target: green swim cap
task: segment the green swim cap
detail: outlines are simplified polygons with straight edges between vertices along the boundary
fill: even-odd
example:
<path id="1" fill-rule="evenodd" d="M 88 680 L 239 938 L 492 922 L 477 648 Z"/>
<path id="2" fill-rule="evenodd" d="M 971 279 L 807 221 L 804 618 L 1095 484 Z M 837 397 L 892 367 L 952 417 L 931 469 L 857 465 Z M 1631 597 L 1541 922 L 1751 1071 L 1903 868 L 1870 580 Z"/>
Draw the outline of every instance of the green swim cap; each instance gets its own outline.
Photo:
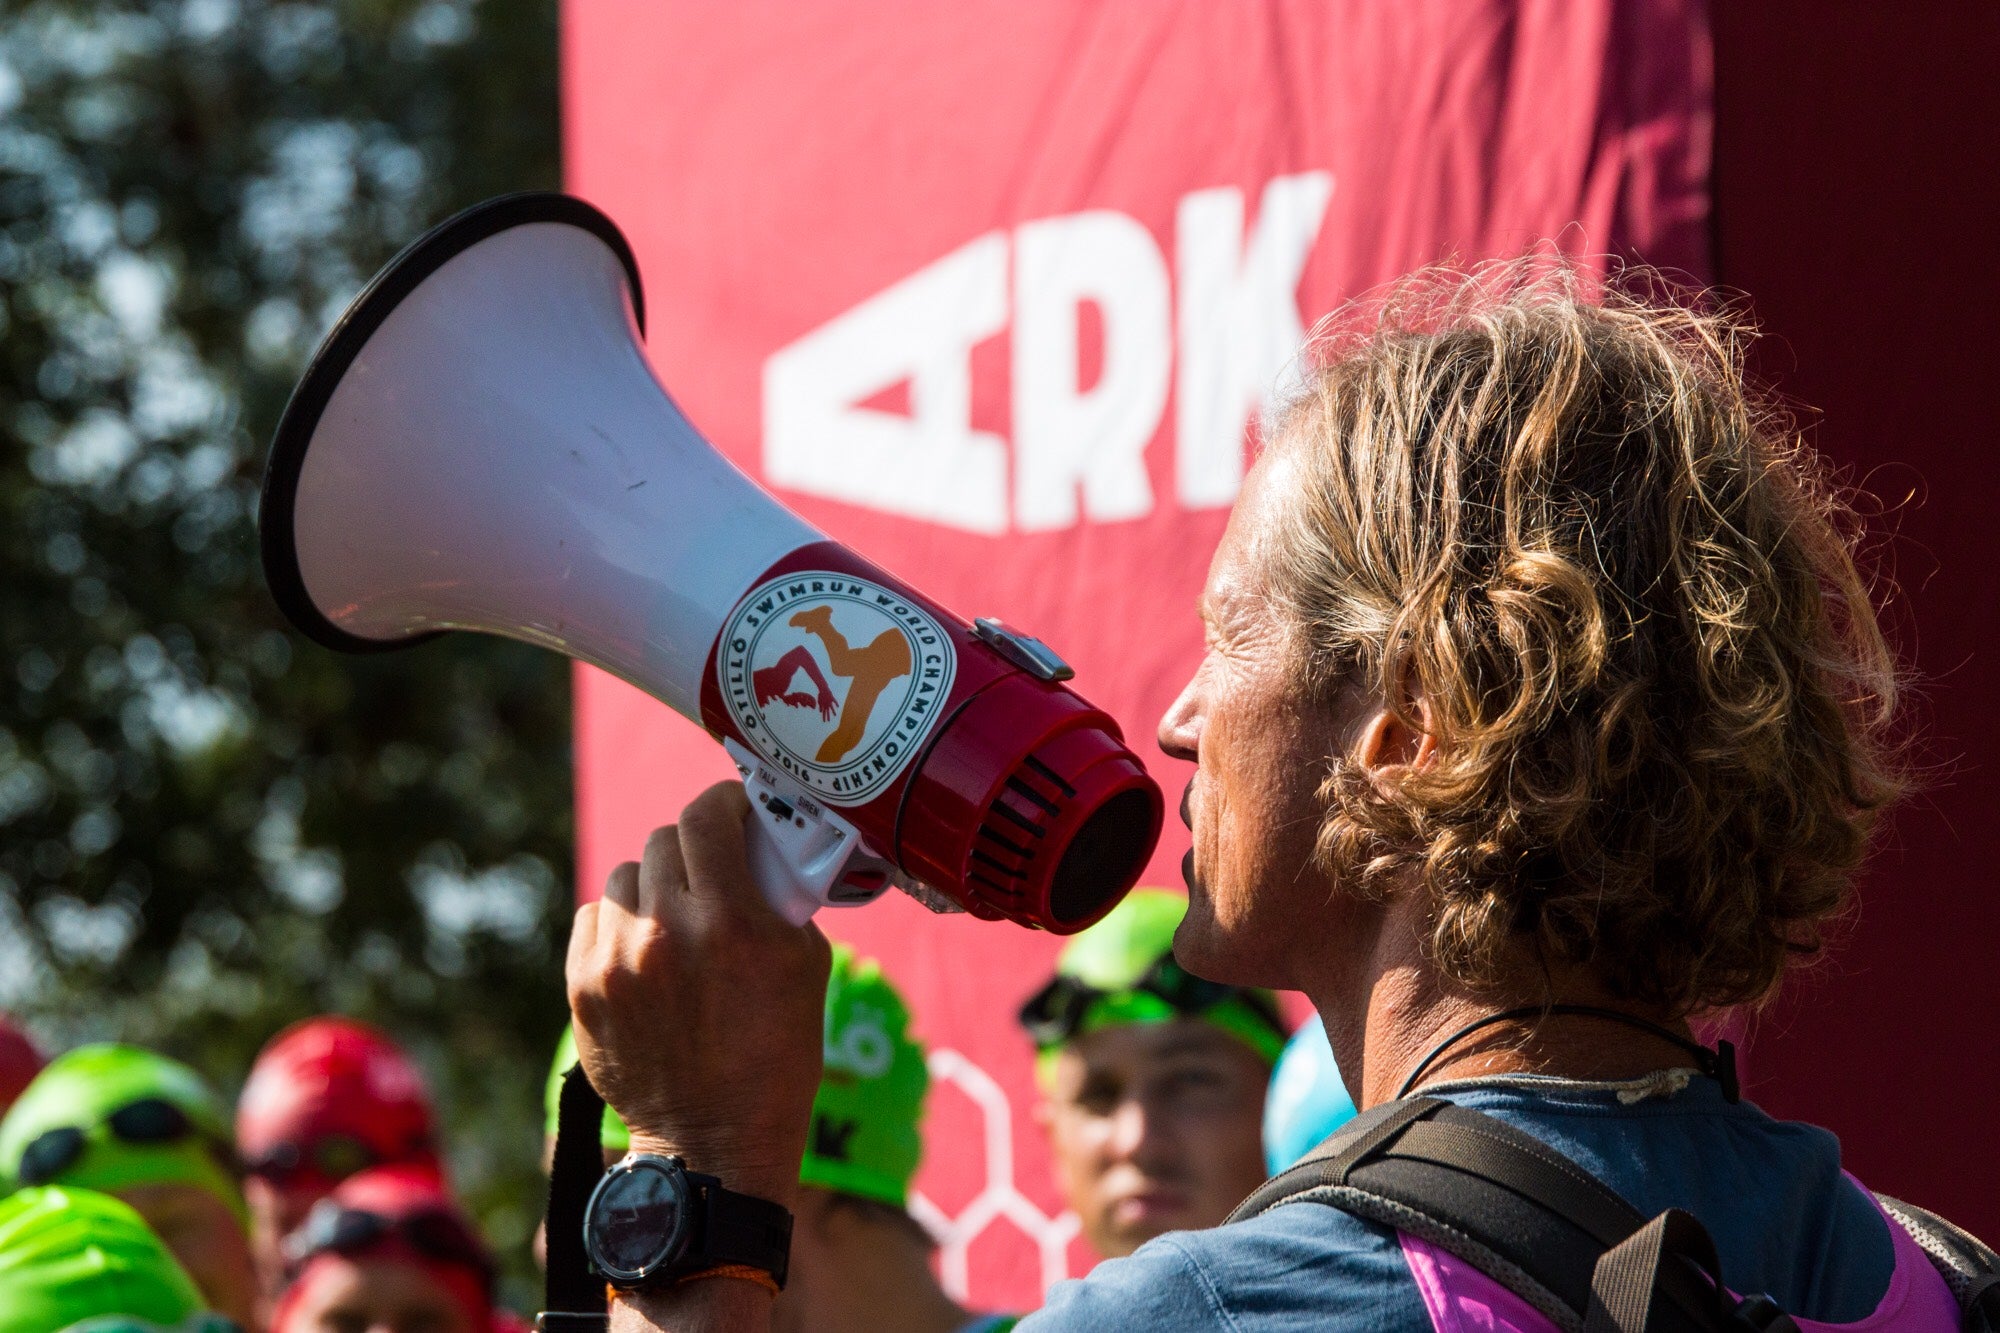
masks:
<path id="1" fill-rule="evenodd" d="M 113 1197 L 90 1190 L 53 1186 L 25 1188 L 0 1201 L 0 1333 L 53 1333 L 84 1321 L 115 1315 L 141 1319 L 163 1326 L 177 1325 L 206 1308 L 197 1287 L 135 1211 Z"/>
<path id="2" fill-rule="evenodd" d="M 1185 896 L 1162 888 L 1135 888 L 1111 913 L 1073 938 L 1059 956 L 1055 974 L 1101 993 L 1089 1002 L 1075 1028 L 1076 1035 L 1128 1023 L 1158 1023 L 1184 1017 L 1199 1018 L 1242 1040 L 1269 1065 L 1276 1062 L 1287 1036 L 1274 1020 L 1276 1001 L 1270 992 L 1228 988 L 1225 997 L 1201 1009 L 1178 1008 L 1168 999 L 1138 985 L 1165 960 L 1171 959 L 1174 934 L 1187 911 Z M 1038 1063 L 1045 1078 L 1062 1042 L 1043 1045 Z"/>
<path id="3" fill-rule="evenodd" d="M 113 1193 L 141 1185 L 180 1183 L 202 1188 L 222 1200 L 247 1227 L 247 1212 L 239 1183 L 226 1162 L 232 1141 L 228 1109 L 197 1072 L 184 1064 L 143 1048 L 109 1043 L 80 1047 L 52 1061 L 33 1081 L 0 1122 L 0 1170 L 11 1183 L 18 1183 L 23 1154 L 40 1135 L 68 1127 L 82 1131 L 87 1142 L 75 1160 L 45 1183 Z M 140 1100 L 157 1098 L 175 1106 L 187 1117 L 195 1132 L 177 1141 L 132 1144 L 119 1137 L 108 1123 L 110 1115 Z"/>
<path id="4" fill-rule="evenodd" d="M 823 1027 L 823 1076 L 814 1101 L 808 1142 L 800 1173 L 800 1183 L 903 1207 L 922 1154 L 921 1121 L 929 1077 L 925 1052 L 908 1034 L 910 1015 L 905 1002 L 872 959 L 859 959 L 848 946 L 834 945 Z"/>
<path id="5" fill-rule="evenodd" d="M 904 1207 L 921 1155 L 921 1117 L 929 1080 L 925 1051 L 908 1035 L 908 1007 L 874 960 L 859 959 L 847 945 L 834 944 L 823 1028 L 824 1075 L 814 1100 L 808 1142 L 799 1177 L 802 1184 Z M 556 1131 L 561 1079 L 575 1060 L 574 1031 L 565 1029 L 545 1091 L 545 1128 L 552 1138 Z M 630 1146 L 627 1128 L 607 1106 L 601 1143 L 619 1151 Z"/>

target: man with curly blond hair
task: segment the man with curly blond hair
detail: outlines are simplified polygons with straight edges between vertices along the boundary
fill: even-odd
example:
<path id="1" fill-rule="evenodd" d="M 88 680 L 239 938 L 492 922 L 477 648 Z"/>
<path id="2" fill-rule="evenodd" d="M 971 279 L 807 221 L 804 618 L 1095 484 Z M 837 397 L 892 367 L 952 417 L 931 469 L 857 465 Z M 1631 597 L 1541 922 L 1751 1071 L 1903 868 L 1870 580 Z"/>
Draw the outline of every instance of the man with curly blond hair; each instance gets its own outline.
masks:
<path id="1" fill-rule="evenodd" d="M 1363 1115 L 1418 1090 L 1506 1122 L 1594 1173 L 1646 1216 L 1682 1208 L 1715 1237 L 1725 1284 L 1810 1320 L 1927 1329 L 1948 1295 L 1868 1194 L 1844 1176 L 1831 1133 L 1773 1120 L 1737 1096 L 1728 1064 L 1696 1043 L 1689 1024 L 1766 1001 L 1843 910 L 1875 818 L 1896 794 L 1896 669 L 1855 552 L 1859 528 L 1815 457 L 1745 387 L 1739 322 L 1652 298 L 1637 281 L 1596 289 L 1562 265 L 1527 262 L 1418 275 L 1333 325 L 1243 488 L 1201 598 L 1206 654 L 1159 727 L 1163 749 L 1198 766 L 1181 809 L 1193 832 L 1177 961 L 1216 983 L 1304 990 L 1315 1003 Z M 810 1067 L 813 1034 L 762 1022 L 754 1067 L 725 1036 L 756 1014 L 810 1013 L 825 945 L 766 912 L 741 872 L 739 793 L 715 788 L 580 916 L 569 972 L 586 1065 L 636 1128 L 738 1187 L 785 1198 L 810 1094 L 769 1071 L 791 1059 Z M 1024 1329 L 1426 1329 L 1521 1326 L 1453 1306 L 1401 1232 L 1333 1207 L 1287 1206 L 1207 1232 L 1169 1234 L 1060 1288 Z M 623 1298 L 613 1326 L 759 1327 L 767 1300 L 748 1283 L 704 1282 Z M 662 1100 L 646 1065 L 729 1090 L 697 1105 Z"/>

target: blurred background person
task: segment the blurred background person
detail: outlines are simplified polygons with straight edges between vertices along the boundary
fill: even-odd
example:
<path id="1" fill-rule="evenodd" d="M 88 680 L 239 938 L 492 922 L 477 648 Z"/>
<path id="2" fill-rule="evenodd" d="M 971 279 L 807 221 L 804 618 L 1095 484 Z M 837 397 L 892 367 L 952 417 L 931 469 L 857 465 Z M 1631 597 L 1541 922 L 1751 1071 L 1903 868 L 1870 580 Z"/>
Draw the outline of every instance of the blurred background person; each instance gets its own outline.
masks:
<path id="1" fill-rule="evenodd" d="M 432 1101 L 418 1067 L 391 1039 L 368 1025 L 342 1017 L 322 1016 L 296 1023 L 277 1034 L 256 1058 L 236 1107 L 236 1136 L 246 1173 L 244 1192 L 251 1212 L 253 1252 L 266 1301 L 274 1299 L 285 1279 L 281 1243 L 317 1203 L 350 1176 L 373 1166 L 407 1165 L 443 1181 Z"/>
<path id="2" fill-rule="evenodd" d="M 0 1116 L 4 1114 L 46 1064 L 46 1059 L 31 1038 L 8 1016 L 0 1015 Z"/>
<path id="3" fill-rule="evenodd" d="M 0 1333 L 63 1333 L 86 1325 L 95 1333 L 126 1333 L 122 1320 L 146 1321 L 130 1333 L 238 1333 L 233 1321 L 209 1311 L 196 1285 L 145 1222 L 130 1206 L 97 1191 L 64 1187 L 26 1187 L 0 1201 Z"/>
<path id="4" fill-rule="evenodd" d="M 285 1251 L 292 1278 L 278 1299 L 270 1333 L 491 1333 L 498 1327 L 494 1303 L 495 1263 L 485 1242 L 433 1172 L 409 1165 L 372 1168 L 351 1176 L 311 1207 L 303 1223 L 286 1238 Z"/>
<path id="5" fill-rule="evenodd" d="M 186 1269 L 211 1308 L 247 1326 L 254 1322 L 258 1287 L 249 1248 L 247 1211 L 241 1192 L 225 1103 L 192 1068 L 157 1053 L 132 1046 L 106 1043 L 81 1047 L 56 1058 L 39 1074 L 0 1121 L 0 1166 L 16 1186 L 61 1185 L 113 1194 L 136 1210 Z"/>
<path id="6" fill-rule="evenodd" d="M 1037 1048 L 1037 1075 L 1043 1098 L 1035 1113 L 1050 1142 L 1057 1189 L 1082 1221 L 1083 1235 L 1102 1258 L 1125 1256 L 1160 1233 L 1217 1226 L 1265 1177 L 1261 1132 L 1266 1086 L 1286 1039 L 1274 997 L 1268 992 L 1218 985 L 1193 976 L 1174 963 L 1171 940 L 1186 910 L 1186 898 L 1164 889 L 1139 888 L 1100 922 L 1074 937 L 1060 954 L 1055 977 L 1024 1004 L 1019 1018 Z"/>
<path id="7" fill-rule="evenodd" d="M 1315 1013 L 1290 1037 L 1272 1073 L 1263 1118 L 1263 1138 L 1267 1171 L 1273 1176 L 1294 1164 L 1357 1114 L 1319 1015 Z"/>
<path id="8" fill-rule="evenodd" d="M 972 1315 L 944 1291 L 931 1265 L 936 1242 L 907 1209 L 909 1190 L 923 1153 L 922 1120 L 929 1079 L 925 1049 L 911 1034 L 908 1006 L 876 962 L 835 943 L 826 1001 L 822 1078 L 814 1103 L 791 1244 L 787 1285 L 774 1304 L 772 1328 L 780 1333 L 836 1333 L 863 1328 L 888 1333 L 1002 1333 L 1016 1321 L 1008 1315 Z M 561 1078 L 576 1061 L 573 1029 L 565 1030 L 546 1089 L 547 1159 L 552 1158 Z M 619 1160 L 630 1145 L 626 1127 L 607 1106 L 602 1141 L 607 1162 Z"/>

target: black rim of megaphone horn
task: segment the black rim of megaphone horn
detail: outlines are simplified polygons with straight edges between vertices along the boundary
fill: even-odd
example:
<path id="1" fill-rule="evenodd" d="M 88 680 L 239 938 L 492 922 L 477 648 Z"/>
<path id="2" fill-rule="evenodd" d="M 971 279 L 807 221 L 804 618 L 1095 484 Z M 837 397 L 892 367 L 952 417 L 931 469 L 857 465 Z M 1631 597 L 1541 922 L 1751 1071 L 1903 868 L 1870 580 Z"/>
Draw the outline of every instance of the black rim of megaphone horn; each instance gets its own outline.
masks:
<path id="1" fill-rule="evenodd" d="M 645 325 L 643 290 L 634 254 L 622 233 L 606 215 L 579 198 L 554 192 L 530 192 L 500 196 L 465 209 L 432 228 L 397 254 L 348 306 L 321 343 L 288 402 L 273 439 L 260 501 L 259 520 L 261 555 L 268 585 L 281 611 L 302 634 L 325 647 L 349 653 L 375 653 L 408 647 L 438 637 L 441 630 L 386 641 L 353 635 L 329 620 L 312 601 L 299 568 L 294 529 L 294 509 L 305 456 L 325 408 L 362 349 L 402 300 L 451 259 L 496 234 L 526 224 L 563 223 L 591 232 L 611 249 L 625 269 L 635 323 L 643 336 Z"/>

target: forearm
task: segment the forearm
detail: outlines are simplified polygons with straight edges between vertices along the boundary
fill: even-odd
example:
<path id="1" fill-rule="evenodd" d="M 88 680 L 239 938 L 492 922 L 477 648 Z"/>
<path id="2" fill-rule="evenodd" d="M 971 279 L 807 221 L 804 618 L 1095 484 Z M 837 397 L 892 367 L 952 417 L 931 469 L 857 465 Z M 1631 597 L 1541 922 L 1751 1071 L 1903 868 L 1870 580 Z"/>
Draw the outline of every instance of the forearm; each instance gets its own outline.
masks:
<path id="1" fill-rule="evenodd" d="M 683 1284 L 663 1291 L 620 1294 L 612 1303 L 611 1333 L 755 1333 L 765 1333 L 771 1327 L 772 1294 L 755 1283 L 727 1278 L 716 1278 Z"/>

